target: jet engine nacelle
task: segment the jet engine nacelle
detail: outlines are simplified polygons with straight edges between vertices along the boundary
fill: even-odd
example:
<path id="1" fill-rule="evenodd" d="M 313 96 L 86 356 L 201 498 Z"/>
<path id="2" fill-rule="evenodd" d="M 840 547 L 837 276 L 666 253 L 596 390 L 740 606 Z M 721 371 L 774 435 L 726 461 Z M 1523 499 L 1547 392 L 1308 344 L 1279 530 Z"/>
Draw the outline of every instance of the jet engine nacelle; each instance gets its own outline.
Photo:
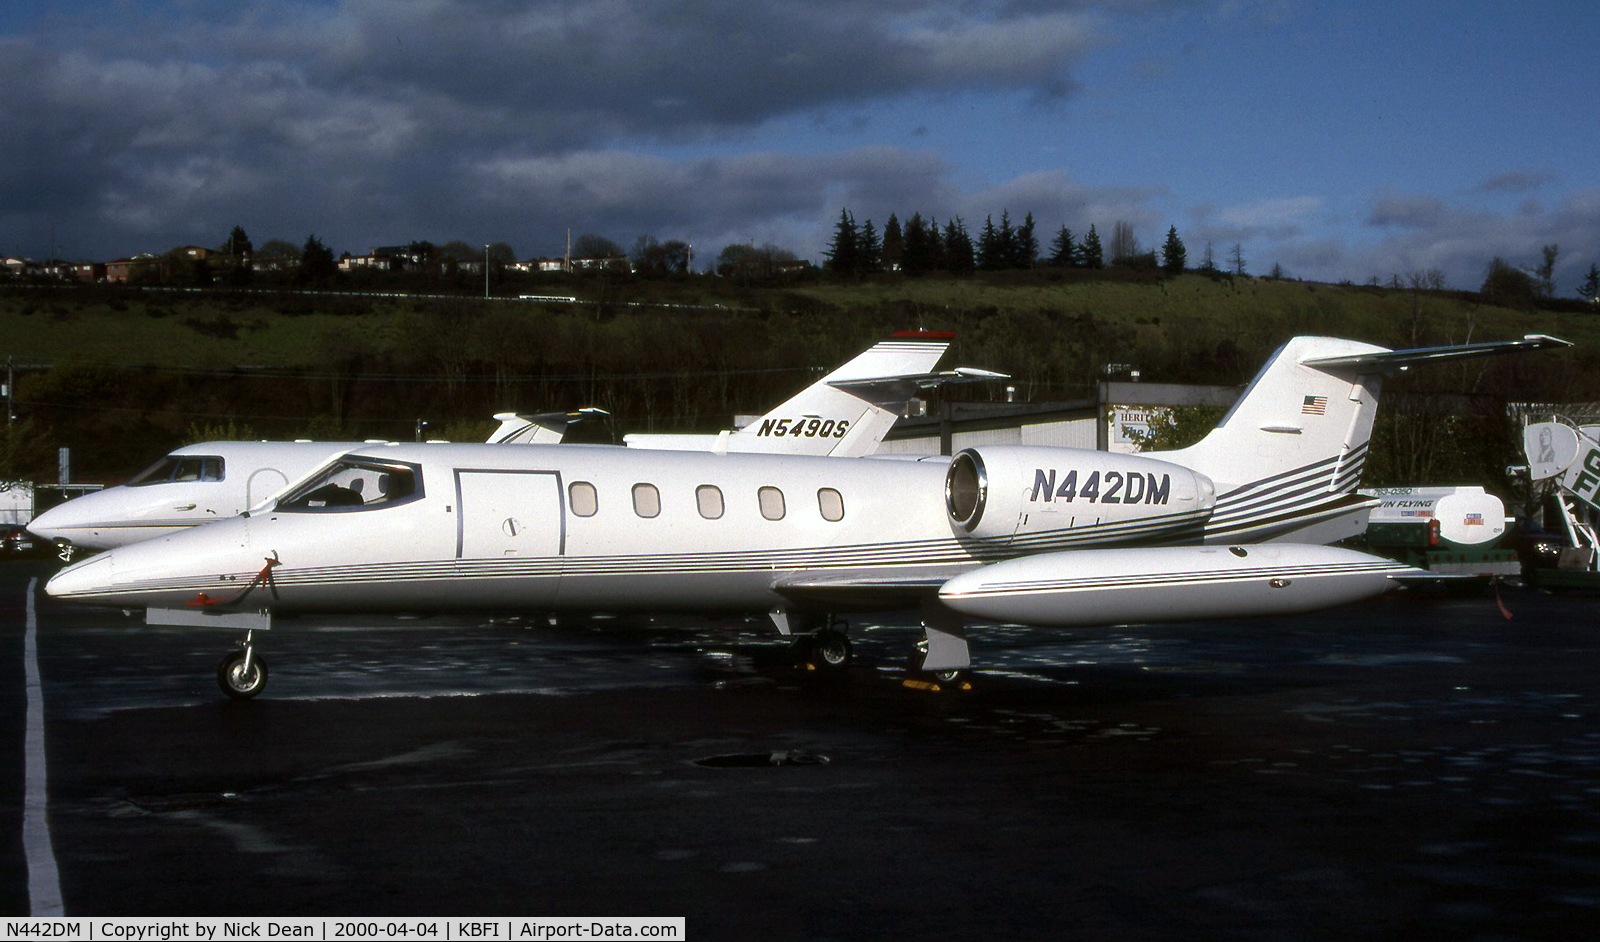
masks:
<path id="1" fill-rule="evenodd" d="M 1006 540 L 1026 534 L 1078 528 L 1122 525 L 1140 539 L 1188 528 L 1206 519 L 1215 505 L 1215 487 L 1210 478 L 1182 466 L 1152 458 L 1080 449 L 1001 445 L 967 448 L 953 457 L 946 479 L 946 504 L 952 525 L 974 537 L 989 540 Z"/>

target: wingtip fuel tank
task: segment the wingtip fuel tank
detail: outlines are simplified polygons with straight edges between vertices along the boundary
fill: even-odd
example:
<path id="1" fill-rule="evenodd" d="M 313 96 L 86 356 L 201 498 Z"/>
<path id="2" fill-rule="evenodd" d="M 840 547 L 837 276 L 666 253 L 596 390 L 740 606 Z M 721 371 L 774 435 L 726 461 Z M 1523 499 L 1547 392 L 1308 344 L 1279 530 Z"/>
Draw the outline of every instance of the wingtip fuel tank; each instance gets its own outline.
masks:
<path id="1" fill-rule="evenodd" d="M 1380 595 L 1392 585 L 1394 577 L 1414 572 L 1405 565 L 1347 549 L 1317 545 L 1267 544 L 1250 546 L 1214 547 L 1200 546 L 1081 550 L 1033 555 L 995 563 L 952 578 L 941 587 L 938 598 L 947 607 L 963 615 L 989 621 L 1058 627 L 1291 614 L 1332 607 Z"/>

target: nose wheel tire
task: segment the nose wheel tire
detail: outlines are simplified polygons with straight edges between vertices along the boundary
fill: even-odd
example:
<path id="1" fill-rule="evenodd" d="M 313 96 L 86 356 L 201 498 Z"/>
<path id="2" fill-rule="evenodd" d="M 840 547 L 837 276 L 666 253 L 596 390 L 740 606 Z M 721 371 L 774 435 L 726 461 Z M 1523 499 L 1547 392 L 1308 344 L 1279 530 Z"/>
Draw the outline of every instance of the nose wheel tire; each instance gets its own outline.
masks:
<path id="1" fill-rule="evenodd" d="M 249 699 L 257 695 L 265 686 L 268 674 L 266 662 L 258 653 L 251 653 L 248 670 L 245 665 L 246 651 L 238 651 L 228 654 L 219 664 L 217 674 L 218 683 L 224 693 L 231 698 L 241 700 Z"/>

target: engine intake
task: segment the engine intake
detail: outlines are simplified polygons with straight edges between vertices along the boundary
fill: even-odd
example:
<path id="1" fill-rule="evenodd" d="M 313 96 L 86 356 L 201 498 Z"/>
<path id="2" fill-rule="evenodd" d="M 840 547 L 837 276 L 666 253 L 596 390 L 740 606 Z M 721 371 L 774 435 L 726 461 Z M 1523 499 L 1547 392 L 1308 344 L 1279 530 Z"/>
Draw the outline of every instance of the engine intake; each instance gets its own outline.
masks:
<path id="1" fill-rule="evenodd" d="M 1147 457 L 1077 449 L 999 445 L 964 449 L 953 458 L 946 476 L 947 515 L 955 527 L 979 539 L 1006 540 L 1027 533 L 1094 527 L 1118 527 L 1132 537 L 1152 536 L 1192 525 L 1208 517 L 1215 503 L 1215 486 L 1209 478 L 1185 467 Z"/>

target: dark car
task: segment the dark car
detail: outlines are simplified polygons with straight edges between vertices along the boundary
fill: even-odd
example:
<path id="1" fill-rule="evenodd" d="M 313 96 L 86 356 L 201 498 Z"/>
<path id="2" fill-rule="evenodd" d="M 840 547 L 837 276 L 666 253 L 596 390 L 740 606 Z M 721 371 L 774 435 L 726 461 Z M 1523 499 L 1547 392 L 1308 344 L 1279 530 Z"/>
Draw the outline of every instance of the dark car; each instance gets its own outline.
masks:
<path id="1" fill-rule="evenodd" d="M 48 541 L 38 537 L 26 530 L 23 526 L 9 524 L 0 526 L 0 557 L 6 558 L 19 557 L 35 557 L 47 555 L 52 549 Z"/>

